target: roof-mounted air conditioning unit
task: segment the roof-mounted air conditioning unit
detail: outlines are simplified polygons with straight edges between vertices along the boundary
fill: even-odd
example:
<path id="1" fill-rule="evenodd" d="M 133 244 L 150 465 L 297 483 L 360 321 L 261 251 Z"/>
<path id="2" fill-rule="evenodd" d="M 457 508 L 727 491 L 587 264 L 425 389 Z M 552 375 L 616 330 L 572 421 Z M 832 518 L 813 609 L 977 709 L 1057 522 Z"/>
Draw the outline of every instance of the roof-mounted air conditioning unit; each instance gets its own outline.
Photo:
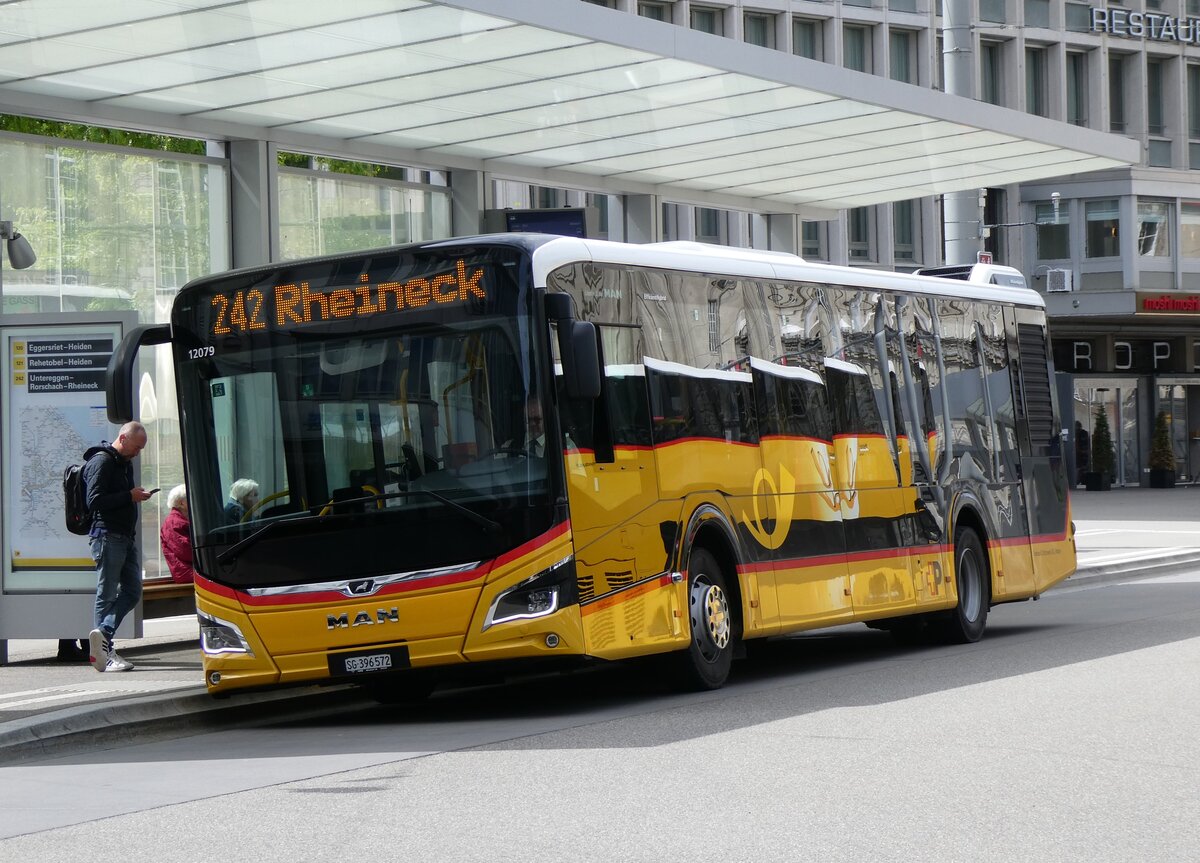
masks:
<path id="1" fill-rule="evenodd" d="M 1054 268 L 1049 268 L 1046 274 L 1046 292 L 1069 292 L 1073 290 L 1073 271 L 1068 269 Z"/>

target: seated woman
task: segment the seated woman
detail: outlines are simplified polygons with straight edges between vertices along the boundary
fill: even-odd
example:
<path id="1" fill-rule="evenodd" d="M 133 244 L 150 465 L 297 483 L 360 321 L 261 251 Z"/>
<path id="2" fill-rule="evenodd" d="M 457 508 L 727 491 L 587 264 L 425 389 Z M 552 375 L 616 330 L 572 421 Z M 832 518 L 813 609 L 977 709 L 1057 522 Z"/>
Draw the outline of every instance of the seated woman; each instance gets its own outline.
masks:
<path id="1" fill-rule="evenodd" d="M 169 492 L 167 501 L 170 511 L 163 523 L 160 532 L 161 546 L 172 580 L 177 583 L 194 583 L 195 573 L 193 567 L 193 555 L 189 530 L 190 525 L 185 485 L 178 485 Z"/>
<path id="2" fill-rule="evenodd" d="M 259 499 L 259 487 L 258 482 L 245 478 L 233 481 L 229 491 L 229 499 L 223 509 L 230 523 L 237 524 L 242 521 L 247 511 L 252 509 Z"/>

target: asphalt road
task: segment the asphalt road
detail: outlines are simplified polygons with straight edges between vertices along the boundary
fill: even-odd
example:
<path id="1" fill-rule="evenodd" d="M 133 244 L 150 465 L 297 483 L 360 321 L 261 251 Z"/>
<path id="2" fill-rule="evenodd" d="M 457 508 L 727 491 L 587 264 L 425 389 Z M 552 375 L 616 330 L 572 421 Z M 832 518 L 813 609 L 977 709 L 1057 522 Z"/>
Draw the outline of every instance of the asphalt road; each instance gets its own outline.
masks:
<path id="1" fill-rule="evenodd" d="M 716 694 L 659 696 L 652 668 L 534 679 L 510 686 L 445 693 L 410 711 L 370 707 L 351 715 L 269 724 L 0 768 L 0 859 L 33 862 L 102 857 L 133 861 L 374 859 L 379 860 L 1006 861 L 1176 861 L 1198 859 L 1200 792 L 1200 572 L 1137 582 L 1053 591 L 1039 602 L 994 608 L 986 640 L 975 646 L 897 649 L 886 636 L 858 625 L 768 644 L 736 669 L 736 680 Z"/>

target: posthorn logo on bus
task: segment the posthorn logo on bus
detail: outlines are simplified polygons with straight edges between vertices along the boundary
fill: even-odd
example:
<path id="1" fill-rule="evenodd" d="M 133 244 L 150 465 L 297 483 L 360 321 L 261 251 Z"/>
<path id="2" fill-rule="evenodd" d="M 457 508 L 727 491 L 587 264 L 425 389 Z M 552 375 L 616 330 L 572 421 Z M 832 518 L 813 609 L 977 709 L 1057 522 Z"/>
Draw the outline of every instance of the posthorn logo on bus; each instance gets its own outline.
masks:
<path id="1" fill-rule="evenodd" d="M 353 613 L 353 620 L 350 616 L 352 612 L 343 612 L 339 615 L 327 614 L 327 630 L 332 630 L 399 622 L 398 607 L 393 606 L 389 609 L 381 608 L 376 609 L 374 616 L 367 610 L 359 610 Z"/>

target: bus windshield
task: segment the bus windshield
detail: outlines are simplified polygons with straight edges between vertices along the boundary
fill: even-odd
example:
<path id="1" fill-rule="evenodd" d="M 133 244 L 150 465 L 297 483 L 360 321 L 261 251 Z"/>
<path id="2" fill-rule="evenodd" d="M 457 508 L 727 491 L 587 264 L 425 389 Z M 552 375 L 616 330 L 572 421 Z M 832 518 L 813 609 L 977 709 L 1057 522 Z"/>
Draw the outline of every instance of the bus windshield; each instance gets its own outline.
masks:
<path id="1" fill-rule="evenodd" d="M 198 286 L 177 302 L 173 324 L 185 428 L 188 494 L 200 572 L 212 579 L 243 588 L 438 570 L 488 559 L 549 527 L 551 495 L 540 400 L 537 340 L 533 336 L 532 299 L 513 250 L 488 249 L 465 255 L 461 246 L 453 258 L 428 251 L 382 254 L 227 278 Z"/>

